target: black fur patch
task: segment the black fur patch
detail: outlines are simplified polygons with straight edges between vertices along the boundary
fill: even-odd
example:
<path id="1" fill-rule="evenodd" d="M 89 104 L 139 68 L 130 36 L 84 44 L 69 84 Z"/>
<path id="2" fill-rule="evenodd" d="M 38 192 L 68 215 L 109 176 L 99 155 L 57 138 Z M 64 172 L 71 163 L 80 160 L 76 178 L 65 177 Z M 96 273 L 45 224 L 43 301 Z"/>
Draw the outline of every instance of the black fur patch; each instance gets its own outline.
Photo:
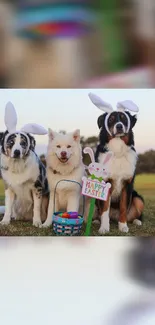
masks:
<path id="1" fill-rule="evenodd" d="M 7 140 L 6 147 L 7 148 L 11 149 L 15 143 L 16 138 L 16 134 L 11 134 L 8 138 Z"/>
<path id="2" fill-rule="evenodd" d="M 4 141 L 5 138 L 8 133 L 8 131 L 4 131 L 6 132 L 1 133 L 0 141 L 2 152 L 3 153 L 5 154 Z"/>
<path id="3" fill-rule="evenodd" d="M 40 160 L 36 154 L 36 156 L 39 166 L 39 175 L 34 185 L 35 189 L 36 188 L 38 195 L 44 195 L 48 194 L 49 190 L 48 186 L 48 182 L 46 176 L 46 169 L 44 165 Z"/>
<path id="4" fill-rule="evenodd" d="M 0 132 L 0 146 L 2 144 L 2 140 L 4 135 L 4 132 Z"/>
<path id="5" fill-rule="evenodd" d="M 34 137 L 29 134 L 26 135 L 29 137 L 30 141 L 30 150 L 34 151 L 36 146 L 36 141 Z"/>

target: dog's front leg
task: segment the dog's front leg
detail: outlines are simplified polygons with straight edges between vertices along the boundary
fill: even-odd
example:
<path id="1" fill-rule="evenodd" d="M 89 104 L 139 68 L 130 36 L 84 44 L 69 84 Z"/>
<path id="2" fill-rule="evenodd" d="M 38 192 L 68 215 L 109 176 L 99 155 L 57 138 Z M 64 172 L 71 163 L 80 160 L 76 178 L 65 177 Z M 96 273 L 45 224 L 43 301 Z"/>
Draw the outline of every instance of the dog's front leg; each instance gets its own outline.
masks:
<path id="1" fill-rule="evenodd" d="M 43 228 L 46 228 L 51 226 L 52 224 L 52 218 L 54 211 L 54 195 L 52 192 L 50 195 L 48 210 L 47 218 L 43 224 L 42 225 Z M 55 201 L 55 211 L 59 210 L 58 209 L 57 195 L 56 194 Z"/>
<path id="2" fill-rule="evenodd" d="M 70 212 L 77 212 L 79 211 L 80 199 L 80 195 L 77 195 L 79 194 L 73 192 L 73 194 L 69 194 L 67 205 L 67 211 Z"/>
<path id="3" fill-rule="evenodd" d="M 109 232 L 110 228 L 110 219 L 109 215 L 110 209 L 111 198 L 111 194 L 109 193 L 107 201 L 105 201 L 103 207 L 101 215 L 101 225 L 99 230 L 99 234 L 101 234 L 101 235 L 106 233 Z"/>
<path id="4" fill-rule="evenodd" d="M 129 229 L 128 230 L 127 221 L 127 195 L 126 186 L 124 186 L 122 190 L 120 202 L 120 210 L 118 226 L 120 231 L 126 233 L 127 233 Z"/>
<path id="5" fill-rule="evenodd" d="M 10 222 L 13 208 L 13 204 L 15 196 L 13 191 L 9 188 L 5 190 L 5 213 L 3 218 L 1 222 L 0 223 L 0 224 L 5 225 L 9 224 Z"/>
<path id="6" fill-rule="evenodd" d="M 42 224 L 41 219 L 41 211 L 42 197 L 42 193 L 41 195 L 40 191 L 34 190 L 32 192 L 34 205 L 33 206 L 33 226 L 38 227 Z"/>

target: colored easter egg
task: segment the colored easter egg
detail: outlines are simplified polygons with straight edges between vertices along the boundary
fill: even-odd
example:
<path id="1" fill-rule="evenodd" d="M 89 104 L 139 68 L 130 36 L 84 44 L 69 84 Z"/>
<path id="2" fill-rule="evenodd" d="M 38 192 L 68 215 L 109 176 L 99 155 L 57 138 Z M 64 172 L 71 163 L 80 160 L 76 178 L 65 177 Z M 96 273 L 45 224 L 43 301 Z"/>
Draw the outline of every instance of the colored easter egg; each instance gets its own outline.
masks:
<path id="1" fill-rule="evenodd" d="M 72 219 L 77 219 L 78 217 L 78 213 L 76 212 L 69 212 L 71 220 Z"/>
<path id="2" fill-rule="evenodd" d="M 62 218 L 70 218 L 70 215 L 66 212 L 62 214 Z"/>

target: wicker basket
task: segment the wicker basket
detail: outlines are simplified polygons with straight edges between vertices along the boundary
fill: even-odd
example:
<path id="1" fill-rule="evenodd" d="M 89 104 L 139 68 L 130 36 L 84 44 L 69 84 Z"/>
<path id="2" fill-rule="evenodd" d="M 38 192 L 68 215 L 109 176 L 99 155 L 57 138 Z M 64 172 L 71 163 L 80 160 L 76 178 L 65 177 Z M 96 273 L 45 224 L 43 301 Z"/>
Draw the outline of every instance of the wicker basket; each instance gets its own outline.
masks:
<path id="1" fill-rule="evenodd" d="M 85 218 L 81 215 L 79 215 L 77 219 L 73 219 L 63 218 L 59 215 L 63 212 L 55 212 L 55 198 L 57 186 L 62 181 L 75 183 L 79 185 L 82 188 L 81 184 L 75 181 L 67 180 L 60 180 L 56 185 L 54 192 L 54 211 L 52 219 L 53 220 L 52 225 L 53 223 L 53 229 L 56 234 L 62 236 L 75 236 L 80 235 L 82 226 L 84 219 Z M 83 197 L 83 216 L 84 214 L 84 195 Z"/>

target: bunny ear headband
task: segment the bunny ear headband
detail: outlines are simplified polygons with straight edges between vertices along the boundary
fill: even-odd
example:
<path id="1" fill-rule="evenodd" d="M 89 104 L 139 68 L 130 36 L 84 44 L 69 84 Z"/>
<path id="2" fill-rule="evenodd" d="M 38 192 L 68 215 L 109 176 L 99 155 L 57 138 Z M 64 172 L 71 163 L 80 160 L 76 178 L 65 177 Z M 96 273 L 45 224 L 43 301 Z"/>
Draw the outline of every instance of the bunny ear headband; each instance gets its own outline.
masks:
<path id="1" fill-rule="evenodd" d="M 96 95 L 92 93 L 89 93 L 88 95 L 93 104 L 97 107 L 104 112 L 108 113 L 105 119 L 105 126 L 107 131 L 111 136 L 111 134 L 108 127 L 108 119 L 111 113 L 114 112 L 113 107 L 108 103 L 104 101 L 99 97 Z M 117 105 L 117 112 L 123 112 L 125 115 L 128 121 L 128 125 L 127 132 L 129 131 L 130 127 L 130 119 L 128 115 L 127 113 L 126 115 L 126 111 L 135 112 L 137 113 L 139 110 L 139 109 L 135 103 L 134 103 L 130 100 L 124 100 L 126 101 L 118 102 Z"/>
<path id="2" fill-rule="evenodd" d="M 46 129 L 43 127 L 37 124 L 27 124 L 23 126 L 20 130 L 16 130 L 17 120 L 17 116 L 16 111 L 12 103 L 10 102 L 8 102 L 5 108 L 5 115 L 4 119 L 6 127 L 9 133 L 9 135 L 15 133 L 30 133 L 38 135 L 44 135 L 48 133 Z M 6 139 L 7 141 L 7 136 Z"/>

